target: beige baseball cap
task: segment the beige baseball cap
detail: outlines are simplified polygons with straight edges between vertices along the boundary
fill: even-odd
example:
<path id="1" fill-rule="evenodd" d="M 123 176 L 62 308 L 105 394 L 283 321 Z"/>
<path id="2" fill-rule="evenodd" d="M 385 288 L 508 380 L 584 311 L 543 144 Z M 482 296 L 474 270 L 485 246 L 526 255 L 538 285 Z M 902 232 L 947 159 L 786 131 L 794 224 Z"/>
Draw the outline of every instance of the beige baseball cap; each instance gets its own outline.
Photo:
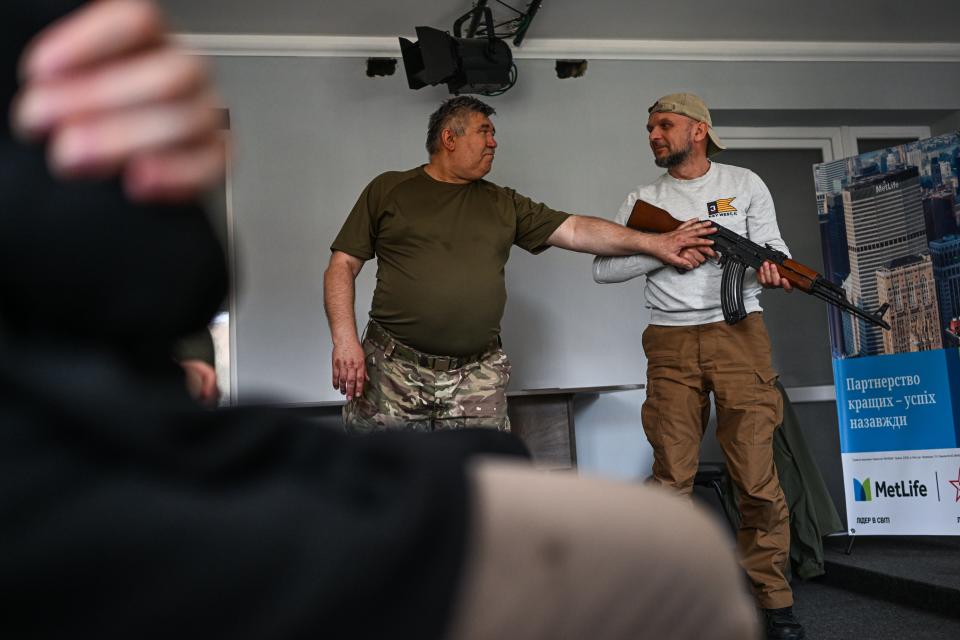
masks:
<path id="1" fill-rule="evenodd" d="M 720 141 L 718 136 L 713 129 L 710 113 L 704 102 L 697 95 L 690 93 L 677 93 L 661 97 L 648 109 L 648 113 L 663 112 L 684 115 L 697 121 L 706 123 L 708 127 L 708 136 L 707 155 L 711 156 L 726 148 Z"/>

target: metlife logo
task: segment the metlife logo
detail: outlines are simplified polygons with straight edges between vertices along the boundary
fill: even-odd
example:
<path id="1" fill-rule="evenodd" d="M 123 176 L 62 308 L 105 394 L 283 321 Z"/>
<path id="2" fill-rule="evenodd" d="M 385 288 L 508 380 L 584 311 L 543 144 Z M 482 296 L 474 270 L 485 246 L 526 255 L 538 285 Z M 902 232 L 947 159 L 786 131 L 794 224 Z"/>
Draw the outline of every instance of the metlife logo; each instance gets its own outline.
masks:
<path id="1" fill-rule="evenodd" d="M 853 481 L 855 501 L 860 502 L 868 502 L 872 501 L 872 495 L 870 485 L 870 479 L 866 478 L 862 482 L 854 477 Z"/>
<path id="2" fill-rule="evenodd" d="M 869 502 L 883 498 L 928 498 L 928 487 L 919 480 L 902 480 L 894 482 L 876 481 L 871 484 L 870 478 L 866 478 L 862 481 L 853 478 L 853 489 L 855 501 L 860 502 Z"/>

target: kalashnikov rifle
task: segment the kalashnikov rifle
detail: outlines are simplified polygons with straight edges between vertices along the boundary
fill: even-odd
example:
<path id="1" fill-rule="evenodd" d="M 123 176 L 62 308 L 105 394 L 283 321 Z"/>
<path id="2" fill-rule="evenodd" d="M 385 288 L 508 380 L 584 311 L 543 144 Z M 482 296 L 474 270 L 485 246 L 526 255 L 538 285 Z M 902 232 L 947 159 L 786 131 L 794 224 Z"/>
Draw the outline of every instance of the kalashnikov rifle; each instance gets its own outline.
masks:
<path id="1" fill-rule="evenodd" d="M 872 313 L 858 307 L 847 300 L 843 289 L 825 278 L 812 269 L 791 259 L 785 254 L 767 245 L 761 246 L 714 222 L 709 221 L 717 231 L 707 237 L 715 241 L 712 248 L 720 254 L 720 264 L 723 270 L 721 284 L 721 303 L 725 321 L 732 325 L 746 317 L 742 293 L 744 273 L 748 267 L 759 269 L 765 260 L 774 264 L 780 276 L 805 293 L 815 296 L 876 326 L 889 330 L 891 326 L 882 318 L 889 305 L 884 303 L 876 312 Z M 674 218 L 665 210 L 639 199 L 634 206 L 626 226 L 643 232 L 664 233 L 677 229 L 682 223 Z"/>

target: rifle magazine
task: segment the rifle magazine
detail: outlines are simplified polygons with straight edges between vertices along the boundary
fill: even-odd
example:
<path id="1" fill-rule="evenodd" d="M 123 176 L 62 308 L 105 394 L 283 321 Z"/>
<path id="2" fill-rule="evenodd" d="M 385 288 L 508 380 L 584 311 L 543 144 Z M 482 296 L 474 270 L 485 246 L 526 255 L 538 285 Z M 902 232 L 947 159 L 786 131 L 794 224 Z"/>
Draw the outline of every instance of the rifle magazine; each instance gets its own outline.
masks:
<path id="1" fill-rule="evenodd" d="M 721 302 L 724 318 L 727 323 L 732 325 L 744 319 L 747 315 L 744 305 L 742 291 L 744 275 L 747 267 L 740 261 L 728 259 L 724 261 L 721 284 Z"/>

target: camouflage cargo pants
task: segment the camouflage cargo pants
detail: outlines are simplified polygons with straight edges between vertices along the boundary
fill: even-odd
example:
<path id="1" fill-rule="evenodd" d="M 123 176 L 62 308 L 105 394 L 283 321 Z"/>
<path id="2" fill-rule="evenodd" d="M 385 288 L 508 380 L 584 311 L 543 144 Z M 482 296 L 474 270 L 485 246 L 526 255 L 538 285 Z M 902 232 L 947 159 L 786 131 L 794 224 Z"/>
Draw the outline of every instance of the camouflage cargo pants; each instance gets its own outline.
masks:
<path id="1" fill-rule="evenodd" d="M 497 346 L 484 353 L 480 359 L 458 368 L 443 370 L 426 367 L 400 357 L 386 344 L 378 344 L 367 335 L 363 341 L 368 379 L 361 397 L 348 402 L 343 409 L 344 422 L 348 433 L 362 434 L 383 430 L 397 429 L 424 431 L 478 427 L 510 431 L 505 391 L 509 379 L 511 366 L 505 352 Z M 413 351 L 407 346 L 404 351 Z"/>

